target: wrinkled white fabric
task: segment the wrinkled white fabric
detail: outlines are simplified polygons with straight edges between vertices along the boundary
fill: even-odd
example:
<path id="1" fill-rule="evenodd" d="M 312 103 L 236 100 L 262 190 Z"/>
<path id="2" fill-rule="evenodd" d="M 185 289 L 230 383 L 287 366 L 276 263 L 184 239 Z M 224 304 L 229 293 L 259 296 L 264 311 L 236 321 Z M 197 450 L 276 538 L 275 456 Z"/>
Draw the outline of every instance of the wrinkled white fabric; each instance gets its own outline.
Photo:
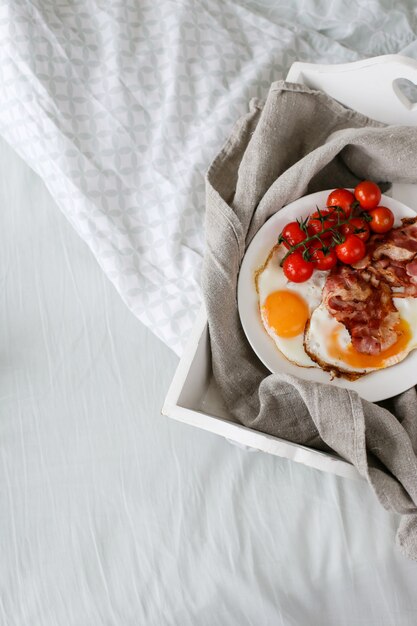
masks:
<path id="1" fill-rule="evenodd" d="M 231 446 L 218 437 L 160 417 L 159 411 L 177 362 L 173 354 L 140 326 L 120 301 L 82 243 L 58 213 L 58 206 L 87 244 L 131 310 L 178 353 L 189 331 L 198 298 L 197 286 L 203 237 L 204 171 L 252 96 L 264 97 L 271 82 L 284 76 L 293 61 L 343 62 L 377 54 L 400 52 L 417 57 L 415 4 L 391 0 L 322 2 L 318 0 L 227 2 L 100 0 L 0 0 L 0 134 L 45 181 L 55 203 L 37 179 L 2 143 L 0 150 L 0 499 L 0 624 L 10 626 L 273 626 L 415 626 L 417 618 L 416 567 L 392 548 L 398 519 L 382 510 L 366 484 L 344 480 L 265 454 L 249 454 Z"/>
<path id="2" fill-rule="evenodd" d="M 415 55 L 416 20 L 412 2 L 385 0 L 355 2 L 307 0 L 294 2 L 201 0 L 159 0 L 0 0 L 0 133 L 44 180 L 55 201 L 87 244 L 131 311 L 176 352 L 180 354 L 200 302 L 199 281 L 203 243 L 204 171 L 253 95 L 264 98 L 271 82 L 283 78 L 295 60 L 331 63 L 352 61 L 362 57 L 398 52 Z"/>
<path id="3" fill-rule="evenodd" d="M 90 252 L 63 217 L 37 177 L 0 140 L 0 490 L 0 626 L 324 626 L 415 626 L 417 621 L 416 566 L 393 547 L 398 518 L 382 509 L 366 483 L 343 479 L 268 454 L 248 452 L 231 446 L 223 438 L 160 416 L 160 407 L 177 363 L 176 356 L 131 315 L 96 264 Z"/>

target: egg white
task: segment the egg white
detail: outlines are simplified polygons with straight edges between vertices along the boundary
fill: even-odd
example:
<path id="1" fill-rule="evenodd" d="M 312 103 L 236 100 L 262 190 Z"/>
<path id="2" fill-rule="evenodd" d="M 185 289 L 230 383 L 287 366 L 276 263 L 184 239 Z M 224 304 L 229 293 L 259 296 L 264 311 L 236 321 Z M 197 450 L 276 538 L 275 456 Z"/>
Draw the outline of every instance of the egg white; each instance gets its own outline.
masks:
<path id="1" fill-rule="evenodd" d="M 412 335 L 409 343 L 407 347 L 411 350 L 417 348 L 417 298 L 408 297 L 406 298 L 395 298 L 394 296 L 393 301 L 396 307 L 400 314 L 401 319 L 405 320 L 409 324 L 411 333 Z"/>
<path id="2" fill-rule="evenodd" d="M 310 279 L 302 283 L 295 283 L 287 280 L 279 263 L 287 251 L 283 246 L 277 246 L 264 267 L 258 271 L 256 280 L 262 321 L 265 328 L 279 350 L 290 361 L 302 367 L 317 367 L 316 363 L 309 357 L 304 348 L 304 332 L 292 338 L 281 338 L 268 324 L 266 317 L 263 313 L 263 306 L 268 296 L 275 291 L 289 291 L 295 293 L 302 297 L 308 306 L 310 316 L 315 309 L 319 306 L 322 298 L 322 290 L 329 271 L 314 271 Z"/>

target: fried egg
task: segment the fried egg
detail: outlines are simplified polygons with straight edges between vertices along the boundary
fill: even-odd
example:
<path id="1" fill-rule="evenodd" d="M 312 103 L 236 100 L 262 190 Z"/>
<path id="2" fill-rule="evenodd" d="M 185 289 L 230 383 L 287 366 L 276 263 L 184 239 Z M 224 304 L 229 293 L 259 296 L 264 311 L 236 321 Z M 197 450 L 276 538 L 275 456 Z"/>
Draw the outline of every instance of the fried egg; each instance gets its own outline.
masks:
<path id="1" fill-rule="evenodd" d="M 413 349 L 417 348 L 417 298 L 394 298 L 393 301 L 400 315 L 400 321 L 397 330 L 399 336 L 397 342 L 388 349 L 376 355 L 365 354 L 357 351 L 352 345 L 349 333 L 345 326 L 334 318 L 323 304 L 316 308 L 311 316 L 305 334 L 305 349 L 318 364 L 324 369 L 353 380 L 367 373 L 380 369 L 384 369 L 402 361 Z"/>
<path id="2" fill-rule="evenodd" d="M 327 271 L 315 271 L 310 279 L 302 283 L 289 282 L 279 264 L 287 250 L 281 244 L 273 249 L 266 262 L 257 272 L 255 279 L 261 316 L 264 327 L 276 346 L 285 357 L 293 363 L 303 367 L 317 367 L 317 363 L 312 360 L 306 352 L 304 346 L 304 333 L 306 325 L 313 312 L 321 303 L 323 287 L 328 273 Z"/>

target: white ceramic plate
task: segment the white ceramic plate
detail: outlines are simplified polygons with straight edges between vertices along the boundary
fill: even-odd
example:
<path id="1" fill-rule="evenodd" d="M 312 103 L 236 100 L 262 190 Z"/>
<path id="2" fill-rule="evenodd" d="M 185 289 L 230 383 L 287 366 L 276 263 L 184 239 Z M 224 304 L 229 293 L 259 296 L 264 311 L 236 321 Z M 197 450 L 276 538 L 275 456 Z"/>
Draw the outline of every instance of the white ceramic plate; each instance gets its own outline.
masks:
<path id="1" fill-rule="evenodd" d="M 253 274 L 264 263 L 285 224 L 299 218 L 304 218 L 315 210 L 316 205 L 323 209 L 331 189 L 303 197 L 283 208 L 268 220 L 255 236 L 247 250 L 242 263 L 238 283 L 238 305 L 241 322 L 246 335 L 255 353 L 270 371 L 274 373 L 286 372 L 307 380 L 330 384 L 354 390 L 364 399 L 375 402 L 394 396 L 417 384 L 417 350 L 413 351 L 399 364 L 383 370 L 370 373 L 355 381 L 340 379 L 331 380 L 330 375 L 319 368 L 305 368 L 292 364 L 282 355 L 266 332 L 262 324 L 258 307 L 258 301 Z M 396 219 L 395 225 L 399 225 L 401 217 L 413 217 L 416 213 L 404 204 L 383 194 L 380 204 L 388 207 L 394 212 Z"/>

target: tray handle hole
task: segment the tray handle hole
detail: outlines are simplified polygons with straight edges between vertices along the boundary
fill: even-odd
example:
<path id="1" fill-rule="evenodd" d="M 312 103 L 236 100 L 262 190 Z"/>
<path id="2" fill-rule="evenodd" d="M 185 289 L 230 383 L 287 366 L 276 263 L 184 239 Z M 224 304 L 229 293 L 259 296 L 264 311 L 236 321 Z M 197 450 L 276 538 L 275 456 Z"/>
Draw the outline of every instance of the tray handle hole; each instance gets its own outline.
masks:
<path id="1" fill-rule="evenodd" d="M 406 78 L 397 78 L 392 82 L 393 89 L 396 95 L 405 108 L 412 111 L 417 109 L 417 84 Z"/>

